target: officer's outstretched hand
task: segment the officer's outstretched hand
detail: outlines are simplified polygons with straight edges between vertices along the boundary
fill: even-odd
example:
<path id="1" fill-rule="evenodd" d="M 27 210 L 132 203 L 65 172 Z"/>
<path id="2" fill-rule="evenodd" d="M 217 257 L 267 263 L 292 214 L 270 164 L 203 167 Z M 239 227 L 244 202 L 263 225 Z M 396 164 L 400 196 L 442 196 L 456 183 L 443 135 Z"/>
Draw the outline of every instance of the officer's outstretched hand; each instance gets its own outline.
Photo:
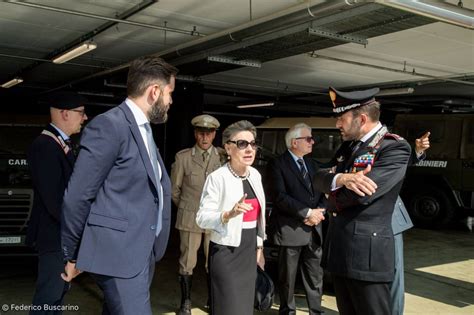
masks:
<path id="1" fill-rule="evenodd" d="M 428 130 L 422 137 L 415 140 L 415 150 L 418 155 L 420 155 L 424 153 L 430 146 L 429 135 L 430 137 L 430 133 Z"/>
<path id="2" fill-rule="evenodd" d="M 336 180 L 336 186 L 339 187 L 344 186 L 348 189 L 353 191 L 360 196 L 371 195 L 375 193 L 377 187 L 376 183 L 366 176 L 371 170 L 371 165 L 369 164 L 365 169 L 355 173 L 344 173 L 339 175 Z"/>

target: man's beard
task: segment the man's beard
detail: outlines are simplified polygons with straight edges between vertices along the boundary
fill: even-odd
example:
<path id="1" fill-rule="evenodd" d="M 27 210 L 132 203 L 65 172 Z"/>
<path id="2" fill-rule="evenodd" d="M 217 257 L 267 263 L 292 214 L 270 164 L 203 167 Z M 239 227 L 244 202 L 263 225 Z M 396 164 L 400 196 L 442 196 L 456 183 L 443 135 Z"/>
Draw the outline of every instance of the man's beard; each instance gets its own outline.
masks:
<path id="1" fill-rule="evenodd" d="M 149 111 L 149 119 L 151 123 L 156 124 L 161 124 L 166 122 L 168 118 L 167 112 L 169 108 L 169 107 L 164 104 L 162 96 L 163 94 L 162 92 L 156 102 L 152 105 L 150 110 Z"/>
<path id="2" fill-rule="evenodd" d="M 361 136 L 361 132 L 360 130 L 361 126 L 361 122 L 356 117 L 351 123 L 349 129 L 345 132 L 344 139 L 342 140 L 347 141 L 360 140 Z"/>

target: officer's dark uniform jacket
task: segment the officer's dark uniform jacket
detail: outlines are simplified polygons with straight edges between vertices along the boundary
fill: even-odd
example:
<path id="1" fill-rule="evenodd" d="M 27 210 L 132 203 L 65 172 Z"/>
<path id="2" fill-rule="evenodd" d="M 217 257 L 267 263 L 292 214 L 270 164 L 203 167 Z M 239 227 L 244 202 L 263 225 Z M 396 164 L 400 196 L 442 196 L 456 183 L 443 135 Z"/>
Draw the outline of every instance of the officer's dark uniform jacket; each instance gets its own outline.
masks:
<path id="1" fill-rule="evenodd" d="M 64 192 L 72 172 L 74 163 L 74 156 L 71 150 L 65 147 L 66 145 L 57 130 L 49 124 L 45 129 L 50 135 L 42 133 L 35 139 L 30 147 L 28 154 L 28 161 L 31 173 L 34 190 L 34 199 L 31 216 L 27 232 L 26 243 L 31 246 L 33 246 L 41 253 L 61 250 L 60 226 L 61 208 Z M 56 138 L 50 137 L 51 134 Z"/>
<path id="2" fill-rule="evenodd" d="M 394 270 L 394 243 L 391 220 L 395 202 L 400 191 L 410 155 L 411 149 L 408 143 L 399 136 L 387 133 L 386 127 L 382 127 L 377 133 L 360 146 L 356 151 L 352 153 L 351 142 L 344 142 L 336 154 L 336 173 L 358 171 L 365 168 L 368 163 L 372 164 L 372 171 L 366 175 L 378 185 L 376 192 L 371 196 L 360 197 L 352 191 L 344 187 L 331 192 L 330 187 L 335 174 L 321 171 L 314 177 L 314 185 L 318 190 L 329 193 L 329 203 L 328 207 L 330 222 L 323 255 L 323 266 L 329 271 L 337 275 L 364 281 L 377 282 L 389 282 L 393 280 Z"/>

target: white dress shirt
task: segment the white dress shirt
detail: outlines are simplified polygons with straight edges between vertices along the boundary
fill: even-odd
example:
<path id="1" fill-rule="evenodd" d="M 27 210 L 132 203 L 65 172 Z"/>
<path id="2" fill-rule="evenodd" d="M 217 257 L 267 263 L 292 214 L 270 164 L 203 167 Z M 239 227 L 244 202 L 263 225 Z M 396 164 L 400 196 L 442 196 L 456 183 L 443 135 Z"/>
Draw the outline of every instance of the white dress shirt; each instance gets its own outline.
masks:
<path id="1" fill-rule="evenodd" d="M 128 97 L 125 101 L 125 102 L 132 112 L 133 115 L 138 126 L 142 139 L 147 151 L 149 158 L 150 156 L 150 149 L 148 146 L 147 136 L 146 134 L 147 132 L 145 126 L 146 123 L 150 123 L 148 119 L 141 109 L 131 100 Z M 158 167 L 158 177 L 161 181 L 162 174 L 162 171 L 160 165 L 160 163 L 157 163 Z M 157 161 L 151 161 L 151 157 L 150 160 L 152 164 L 156 162 Z"/>

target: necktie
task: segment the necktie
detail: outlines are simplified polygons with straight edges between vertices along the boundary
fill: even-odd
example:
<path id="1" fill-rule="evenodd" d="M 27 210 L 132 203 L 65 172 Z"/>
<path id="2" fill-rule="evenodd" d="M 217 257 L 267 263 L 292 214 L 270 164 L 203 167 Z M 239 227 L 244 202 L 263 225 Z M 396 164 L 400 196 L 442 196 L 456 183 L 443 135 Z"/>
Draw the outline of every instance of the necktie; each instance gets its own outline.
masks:
<path id="1" fill-rule="evenodd" d="M 302 158 L 299 158 L 297 161 L 298 165 L 299 164 L 301 175 L 302 175 L 307 187 L 310 191 L 312 190 L 311 179 L 310 181 L 309 175 L 304 165 L 304 162 Z"/>
<path id="2" fill-rule="evenodd" d="M 156 235 L 158 235 L 161 230 L 162 226 L 162 221 L 163 199 L 163 189 L 161 185 L 161 170 L 158 163 L 157 154 L 157 148 L 153 138 L 151 127 L 149 123 L 147 123 L 143 126 L 145 126 L 150 159 L 153 169 L 157 185 L 159 203 L 158 208 L 158 216 L 156 228 Z"/>
<path id="3" fill-rule="evenodd" d="M 357 151 L 360 147 L 363 142 L 359 140 L 354 140 L 351 144 L 350 146 L 353 153 Z"/>
<path id="4" fill-rule="evenodd" d="M 204 163 L 207 159 L 209 155 L 210 154 L 206 151 L 205 150 L 202 154 L 203 160 Z"/>
<path id="5" fill-rule="evenodd" d="M 68 151 L 66 155 L 71 157 L 73 160 L 75 157 L 75 152 L 74 152 L 72 144 L 71 139 L 67 139 L 65 140 L 64 141 L 64 142 L 68 148 Z"/>
<path id="6" fill-rule="evenodd" d="M 70 150 L 72 150 L 72 144 L 70 139 L 66 139 L 65 141 L 64 139 L 65 144 L 67 145 Z"/>

